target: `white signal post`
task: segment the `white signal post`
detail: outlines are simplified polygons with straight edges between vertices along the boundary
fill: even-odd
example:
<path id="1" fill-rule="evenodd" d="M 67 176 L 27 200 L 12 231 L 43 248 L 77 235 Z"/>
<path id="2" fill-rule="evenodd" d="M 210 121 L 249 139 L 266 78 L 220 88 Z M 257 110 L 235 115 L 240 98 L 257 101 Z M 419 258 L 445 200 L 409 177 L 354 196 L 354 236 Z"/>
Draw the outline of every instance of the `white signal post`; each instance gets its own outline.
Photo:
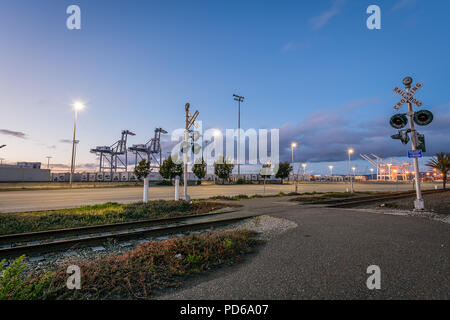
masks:
<path id="1" fill-rule="evenodd" d="M 394 107 L 397 111 L 403 104 L 407 102 L 408 106 L 408 111 L 406 115 L 409 117 L 409 123 L 411 135 L 411 144 L 412 150 L 417 150 L 417 133 L 415 129 L 414 122 L 414 112 L 412 106 L 413 102 L 418 108 L 424 104 L 422 102 L 414 98 L 413 96 L 423 85 L 420 83 L 416 83 L 412 89 L 411 86 L 413 80 L 410 76 L 403 79 L 403 83 L 405 86 L 406 92 L 402 90 L 397 87 L 394 88 L 394 92 L 402 96 L 404 98 L 398 102 Z M 415 178 L 416 198 L 414 202 L 415 210 L 424 210 L 424 202 L 421 191 L 420 178 L 419 166 L 417 157 L 413 157 L 413 162 Z"/>
<path id="2" fill-rule="evenodd" d="M 189 112 L 190 104 L 186 102 L 185 107 L 185 123 L 184 142 L 183 155 L 184 169 L 183 167 L 184 183 L 183 187 L 184 195 L 184 200 L 186 201 L 190 201 L 190 197 L 187 192 L 188 174 L 187 169 L 188 171 L 188 151 L 191 149 L 186 150 L 186 147 L 188 144 L 190 128 L 193 125 L 197 126 L 196 122 L 195 124 L 195 119 L 196 119 L 199 113 L 198 111 L 195 112 L 193 116 L 191 116 Z"/>

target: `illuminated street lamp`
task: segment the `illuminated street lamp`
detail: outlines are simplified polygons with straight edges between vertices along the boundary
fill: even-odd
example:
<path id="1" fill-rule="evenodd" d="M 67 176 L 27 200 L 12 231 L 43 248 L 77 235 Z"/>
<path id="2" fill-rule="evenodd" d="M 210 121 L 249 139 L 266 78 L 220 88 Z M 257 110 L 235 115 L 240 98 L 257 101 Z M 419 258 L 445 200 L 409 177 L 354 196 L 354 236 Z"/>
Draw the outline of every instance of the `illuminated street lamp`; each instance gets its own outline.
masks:
<path id="1" fill-rule="evenodd" d="M 373 175 L 374 169 L 372 168 L 370 168 L 371 174 L 371 179 L 374 180 Z"/>
<path id="2" fill-rule="evenodd" d="M 306 170 L 307 164 L 306 163 L 302 163 L 303 171 L 304 171 L 304 175 L 306 175 Z"/>
<path id="3" fill-rule="evenodd" d="M 294 163 L 294 148 L 298 147 L 297 146 L 297 143 L 296 142 L 292 142 L 291 145 L 292 161 L 290 162 Z"/>
<path id="4" fill-rule="evenodd" d="M 83 110 L 85 106 L 82 102 L 78 101 L 73 104 L 73 108 L 75 112 L 74 115 L 74 128 L 72 146 L 72 157 L 71 162 L 70 181 L 70 186 L 72 187 L 73 176 L 75 163 L 75 153 L 76 135 L 77 117 L 78 111 L 79 111 Z"/>
<path id="5" fill-rule="evenodd" d="M 329 170 L 330 168 L 331 176 L 333 176 L 333 166 L 332 165 L 328 166 Z"/>
<path id="6" fill-rule="evenodd" d="M 348 167 L 350 171 L 351 165 L 351 154 L 355 153 L 354 152 L 354 149 L 350 148 L 347 150 L 348 156 Z M 351 188 L 351 193 L 354 193 L 353 181 L 352 177 L 349 172 Z"/>

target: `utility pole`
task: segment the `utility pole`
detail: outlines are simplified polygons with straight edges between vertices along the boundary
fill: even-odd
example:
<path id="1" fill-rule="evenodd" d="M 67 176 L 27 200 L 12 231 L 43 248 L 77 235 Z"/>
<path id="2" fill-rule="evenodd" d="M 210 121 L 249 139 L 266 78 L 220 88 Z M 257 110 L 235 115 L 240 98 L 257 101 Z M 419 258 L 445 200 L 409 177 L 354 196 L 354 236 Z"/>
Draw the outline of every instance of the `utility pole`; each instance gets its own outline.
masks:
<path id="1" fill-rule="evenodd" d="M 51 156 L 46 156 L 46 157 L 48 160 L 47 169 L 50 169 L 50 165 L 49 167 L 50 163 L 50 159 L 53 157 Z"/>
<path id="2" fill-rule="evenodd" d="M 240 103 L 244 101 L 244 97 L 239 95 L 233 94 L 234 100 L 237 101 L 238 101 L 238 136 L 237 153 L 238 175 L 238 179 L 240 176 L 240 142 L 241 144 L 240 137 Z"/>

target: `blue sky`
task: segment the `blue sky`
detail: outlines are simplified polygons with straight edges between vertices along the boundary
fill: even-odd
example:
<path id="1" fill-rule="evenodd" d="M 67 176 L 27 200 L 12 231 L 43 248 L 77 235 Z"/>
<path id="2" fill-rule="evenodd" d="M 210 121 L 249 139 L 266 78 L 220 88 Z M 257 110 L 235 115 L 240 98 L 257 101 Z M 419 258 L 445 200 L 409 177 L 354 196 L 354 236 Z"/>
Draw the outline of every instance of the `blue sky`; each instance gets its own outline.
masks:
<path id="1" fill-rule="evenodd" d="M 186 101 L 199 111 L 204 127 L 233 128 L 237 126 L 237 107 L 232 98 L 233 92 L 246 96 L 241 111 L 242 128 L 280 128 L 281 156 L 283 160 L 290 160 L 290 141 L 298 141 L 295 161 L 316 162 L 317 170 L 327 172 L 328 162 L 336 162 L 337 173 L 341 167 L 337 162 L 346 159 L 346 147 L 354 147 L 357 154 L 372 152 L 384 157 L 405 155 L 409 148 L 389 138 L 394 131 L 387 123 L 399 98 L 391 91 L 408 74 L 425 85 L 416 95 L 435 115 L 435 120 L 429 127 L 419 129 L 426 135 L 429 152 L 450 151 L 450 101 L 447 78 L 450 71 L 449 1 L 398 0 L 394 1 L 331 0 L 317 1 L 151 1 L 3 0 L 0 4 L 0 37 L 2 41 L 0 53 L 0 144 L 8 144 L 0 152 L 7 162 L 26 161 L 46 161 L 45 156 L 53 156 L 52 163 L 66 165 L 70 163 L 71 146 L 62 140 L 71 139 L 73 120 L 72 101 L 79 99 L 87 102 L 87 108 L 79 114 L 77 163 L 88 167 L 96 163 L 95 155 L 88 152 L 92 146 L 113 144 L 124 128 L 137 133 L 130 143 L 146 143 L 157 126 L 170 131 L 183 126 L 183 109 Z M 66 29 L 66 8 L 72 4 L 80 5 L 82 15 L 82 30 Z M 381 7 L 382 30 L 368 30 L 366 8 L 373 3 Z"/>

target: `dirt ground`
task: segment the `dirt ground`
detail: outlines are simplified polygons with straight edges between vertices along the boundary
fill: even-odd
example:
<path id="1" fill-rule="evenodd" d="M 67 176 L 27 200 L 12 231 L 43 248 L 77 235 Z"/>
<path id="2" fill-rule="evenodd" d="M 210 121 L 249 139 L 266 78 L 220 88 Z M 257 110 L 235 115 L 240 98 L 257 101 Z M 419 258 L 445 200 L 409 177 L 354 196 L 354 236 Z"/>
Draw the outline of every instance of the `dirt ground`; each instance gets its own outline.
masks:
<path id="1" fill-rule="evenodd" d="M 424 195 L 425 207 L 426 211 L 433 212 L 439 214 L 450 214 L 450 190 L 442 193 Z M 358 208 L 383 209 L 414 210 L 414 203 L 413 205 L 414 198 L 401 198 L 403 199 L 392 200 L 384 202 L 374 203 L 358 206 Z"/>

